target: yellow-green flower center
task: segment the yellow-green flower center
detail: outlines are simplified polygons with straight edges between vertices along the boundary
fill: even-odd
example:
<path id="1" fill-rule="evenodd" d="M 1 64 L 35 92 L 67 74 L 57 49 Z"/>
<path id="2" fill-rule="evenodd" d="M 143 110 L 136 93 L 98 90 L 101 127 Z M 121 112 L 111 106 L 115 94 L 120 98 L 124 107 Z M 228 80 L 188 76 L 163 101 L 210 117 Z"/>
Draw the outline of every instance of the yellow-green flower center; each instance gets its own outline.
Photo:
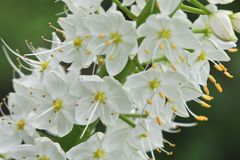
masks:
<path id="1" fill-rule="evenodd" d="M 57 99 L 53 101 L 53 107 L 55 112 L 59 112 L 63 107 L 63 102 L 61 100 Z"/>
<path id="2" fill-rule="evenodd" d="M 84 41 L 82 38 L 78 37 L 76 38 L 75 38 L 73 42 L 75 47 L 81 47 L 82 45 L 83 40 Z"/>
<path id="3" fill-rule="evenodd" d="M 17 126 L 17 130 L 23 130 L 26 124 L 24 120 L 18 120 L 16 124 Z"/>
<path id="4" fill-rule="evenodd" d="M 122 42 L 122 35 L 117 32 L 114 32 L 110 34 L 110 37 L 113 42 L 113 43 L 118 44 Z"/>
<path id="5" fill-rule="evenodd" d="M 46 70 L 48 68 L 49 62 L 42 62 L 40 65 L 40 71 L 42 72 Z"/>
<path id="6" fill-rule="evenodd" d="M 97 149 L 97 151 L 93 153 L 93 158 L 100 159 L 104 157 L 105 155 L 105 154 L 104 150 L 100 149 Z"/>
<path id="7" fill-rule="evenodd" d="M 168 29 L 164 29 L 160 31 L 159 34 L 159 38 L 167 40 L 170 38 L 171 34 L 170 30 Z"/>
<path id="8" fill-rule="evenodd" d="M 103 92 L 98 91 L 94 97 L 94 101 L 102 103 L 106 103 L 106 98 L 107 100 L 106 94 Z"/>
<path id="9" fill-rule="evenodd" d="M 151 81 L 149 81 L 149 88 L 153 90 L 158 88 L 160 85 L 160 81 L 156 80 L 158 79 L 154 79 Z"/>
<path id="10" fill-rule="evenodd" d="M 38 160 L 51 160 L 46 156 L 40 156 L 39 155 Z"/>
<path id="11" fill-rule="evenodd" d="M 198 57 L 197 59 L 198 61 L 202 61 L 206 60 L 207 56 L 206 52 L 202 51 Z"/>

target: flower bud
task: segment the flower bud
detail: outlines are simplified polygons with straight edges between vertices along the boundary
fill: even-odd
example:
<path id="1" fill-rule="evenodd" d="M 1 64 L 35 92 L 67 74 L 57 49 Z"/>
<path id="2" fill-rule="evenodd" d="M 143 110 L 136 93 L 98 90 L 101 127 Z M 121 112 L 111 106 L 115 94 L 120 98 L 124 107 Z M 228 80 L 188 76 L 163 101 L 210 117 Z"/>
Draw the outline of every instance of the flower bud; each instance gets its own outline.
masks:
<path id="1" fill-rule="evenodd" d="M 230 18 L 233 26 L 236 32 L 240 33 L 240 12 L 230 15 Z"/>
<path id="2" fill-rule="evenodd" d="M 224 41 L 237 41 L 237 38 L 234 32 L 232 24 L 230 19 L 228 15 L 223 12 L 217 12 L 210 16 L 210 19 L 209 24 L 211 29 L 215 36 L 216 36 L 220 39 Z"/>

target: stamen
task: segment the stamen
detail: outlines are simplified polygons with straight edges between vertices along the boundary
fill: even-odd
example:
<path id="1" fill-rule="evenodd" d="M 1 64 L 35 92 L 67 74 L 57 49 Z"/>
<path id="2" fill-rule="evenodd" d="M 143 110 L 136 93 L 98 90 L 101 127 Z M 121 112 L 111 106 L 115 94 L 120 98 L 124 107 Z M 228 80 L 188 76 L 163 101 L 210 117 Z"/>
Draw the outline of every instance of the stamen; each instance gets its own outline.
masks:
<path id="1" fill-rule="evenodd" d="M 176 144 L 174 144 L 165 139 L 163 139 L 163 142 L 168 144 L 168 145 L 172 147 L 176 147 Z"/>
<path id="2" fill-rule="evenodd" d="M 225 71 L 224 70 L 224 74 L 229 78 L 234 78 L 234 76 L 232 76 L 229 72 Z"/>
<path id="3" fill-rule="evenodd" d="M 64 31 L 60 29 L 59 29 L 51 24 L 51 22 L 48 23 L 49 27 L 53 28 L 56 32 L 63 33 L 64 33 Z"/>
<path id="4" fill-rule="evenodd" d="M 208 117 L 204 116 L 196 116 L 195 119 L 199 121 L 208 121 Z"/>
<path id="5" fill-rule="evenodd" d="M 234 53 L 238 52 L 238 48 L 230 48 L 232 49 L 228 49 L 228 50 L 230 53 Z"/>
<path id="6" fill-rule="evenodd" d="M 208 95 L 210 94 L 210 92 L 207 86 L 204 86 L 203 88 L 205 93 Z"/>
<path id="7" fill-rule="evenodd" d="M 223 69 L 219 64 L 215 64 L 214 66 L 218 71 L 222 72 L 223 70 Z"/>
<path id="8" fill-rule="evenodd" d="M 218 83 L 216 83 L 215 86 L 217 90 L 221 93 L 223 92 L 223 90 L 220 84 Z"/>
<path id="9" fill-rule="evenodd" d="M 205 95 L 205 94 L 201 97 L 204 99 L 208 101 L 210 101 L 215 98 L 209 95 Z"/>

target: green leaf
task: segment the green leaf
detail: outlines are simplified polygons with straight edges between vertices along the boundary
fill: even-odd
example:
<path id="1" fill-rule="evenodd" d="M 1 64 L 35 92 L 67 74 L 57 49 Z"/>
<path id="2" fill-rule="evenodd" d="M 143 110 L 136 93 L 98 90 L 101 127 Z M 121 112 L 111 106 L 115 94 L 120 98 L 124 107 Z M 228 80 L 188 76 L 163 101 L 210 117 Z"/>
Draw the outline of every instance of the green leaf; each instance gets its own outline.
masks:
<path id="1" fill-rule="evenodd" d="M 137 21 L 137 26 L 139 26 L 146 21 L 146 19 L 152 14 L 157 13 L 159 12 L 159 8 L 158 10 L 156 3 L 156 0 L 148 0 L 148 1 L 141 13 L 139 15 Z"/>

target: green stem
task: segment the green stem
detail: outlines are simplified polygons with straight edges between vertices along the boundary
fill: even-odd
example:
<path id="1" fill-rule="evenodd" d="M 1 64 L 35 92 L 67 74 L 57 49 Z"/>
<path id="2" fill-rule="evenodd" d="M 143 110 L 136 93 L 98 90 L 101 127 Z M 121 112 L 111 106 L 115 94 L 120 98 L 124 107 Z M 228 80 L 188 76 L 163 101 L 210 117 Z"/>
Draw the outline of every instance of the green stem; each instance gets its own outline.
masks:
<path id="1" fill-rule="evenodd" d="M 144 71 L 144 67 L 140 64 L 138 60 L 138 56 L 136 55 L 133 60 L 134 65 L 135 64 L 139 71 Z"/>
<path id="2" fill-rule="evenodd" d="M 148 62 L 145 62 L 140 65 L 145 66 L 152 63 L 156 63 L 168 60 L 165 58 L 167 57 L 159 57 L 161 58 L 157 58 L 152 60 Z"/>
<path id="3" fill-rule="evenodd" d="M 204 11 L 209 15 L 213 14 L 212 13 L 212 11 L 211 11 L 207 8 L 201 3 L 197 0 L 190 0 L 190 4 L 191 3 L 200 9 L 202 9 Z"/>
<path id="4" fill-rule="evenodd" d="M 175 9 L 175 10 L 168 16 L 173 17 L 175 14 L 180 8 L 182 4 L 182 2 L 180 3 L 179 4 Z"/>
<path id="5" fill-rule="evenodd" d="M 145 114 L 121 114 L 124 116 L 130 118 L 146 118 L 149 116 Z"/>
<path id="6" fill-rule="evenodd" d="M 207 15 L 207 14 L 204 10 L 196 8 L 182 4 L 181 4 L 180 8 L 184 11 L 191 13 L 203 15 Z"/>
<path id="7" fill-rule="evenodd" d="M 127 119 L 129 118 L 124 115 L 119 115 L 119 118 L 130 126 L 134 128 L 136 127 L 136 124 L 132 121 L 129 119 Z"/>
<path id="8" fill-rule="evenodd" d="M 111 0 L 124 12 L 130 19 L 135 20 L 137 19 L 137 16 L 132 13 L 127 7 L 123 6 L 122 5 L 120 1 L 118 0 Z"/>

